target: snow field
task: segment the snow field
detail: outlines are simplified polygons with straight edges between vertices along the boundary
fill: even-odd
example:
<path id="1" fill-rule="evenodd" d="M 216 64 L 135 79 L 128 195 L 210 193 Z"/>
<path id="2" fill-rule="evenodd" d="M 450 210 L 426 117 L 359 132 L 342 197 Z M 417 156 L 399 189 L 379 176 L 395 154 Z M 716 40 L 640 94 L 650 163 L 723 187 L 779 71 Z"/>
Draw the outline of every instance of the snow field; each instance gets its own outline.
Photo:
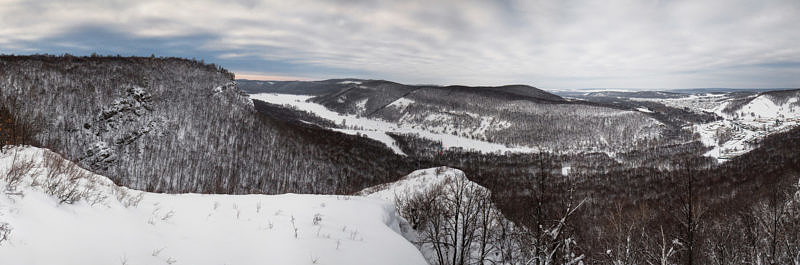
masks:
<path id="1" fill-rule="evenodd" d="M 5 264 L 427 264 L 421 254 L 401 233 L 401 226 L 406 222 L 396 214 L 393 203 L 363 197 L 289 194 L 279 195 L 233 195 L 161 194 L 141 192 L 117 186 L 105 177 L 88 173 L 78 180 L 78 191 L 88 191 L 90 195 L 73 203 L 60 203 L 57 197 L 45 191 L 47 172 L 43 157 L 51 151 L 30 147 L 17 147 L 0 152 L 0 172 L 8 172 L 14 162 L 31 161 L 34 168 L 23 176 L 19 184 L 15 186 L 5 178 L 0 178 L 0 223 L 7 223 L 11 230 L 8 241 L 0 242 L 0 263 Z M 68 180 L 58 185 L 69 185 Z"/>

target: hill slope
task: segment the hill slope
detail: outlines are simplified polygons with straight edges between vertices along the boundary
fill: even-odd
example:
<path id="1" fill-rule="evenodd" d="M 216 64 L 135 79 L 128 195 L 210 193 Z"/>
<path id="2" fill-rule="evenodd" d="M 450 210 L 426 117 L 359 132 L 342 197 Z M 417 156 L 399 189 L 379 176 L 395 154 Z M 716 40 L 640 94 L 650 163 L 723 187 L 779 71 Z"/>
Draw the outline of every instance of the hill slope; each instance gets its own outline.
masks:
<path id="1" fill-rule="evenodd" d="M 383 201 L 353 196 L 297 195 L 235 195 L 165 194 L 147 193 L 116 186 L 108 179 L 81 169 L 48 150 L 30 147 L 13 147 L 0 152 L 0 172 L 19 171 L 0 177 L 0 190 L 7 192 L 0 199 L 0 239 L 4 233 L 7 237 L 0 241 L 0 255 L 5 264 L 269 264 L 427 264 L 420 253 L 401 233 L 401 227 L 405 222 L 397 213 L 393 205 Z M 64 195 L 74 191 L 82 195 L 63 202 Z"/>
<path id="2" fill-rule="evenodd" d="M 293 124 L 259 113 L 251 100 L 236 87 L 231 73 L 215 66 L 177 58 L 62 57 L 51 56 L 1 56 L 0 61 L 0 105 L 27 128 L 35 144 L 50 148 L 85 167 L 107 176 L 119 184 L 148 191 L 167 192 L 240 193 L 350 193 L 369 186 L 390 181 L 411 171 L 412 162 L 398 156 L 378 142 L 359 137 Z"/>
<path id="3" fill-rule="evenodd" d="M 533 87 L 520 85 L 492 87 L 440 86 L 413 86 L 378 80 L 338 79 L 312 82 L 297 82 L 242 81 L 253 98 L 312 112 L 345 129 L 406 134 L 441 142 L 446 147 L 458 147 L 468 150 L 498 152 L 525 150 L 543 150 L 565 152 L 603 151 L 614 152 L 630 150 L 638 145 L 673 143 L 688 141 L 688 133 L 681 134 L 679 129 L 662 123 L 643 112 L 629 111 L 580 102 L 572 102 Z M 300 96 L 307 97 L 302 100 L 283 100 Z M 331 111 L 338 114 L 328 115 L 322 111 Z M 508 148 L 488 147 L 484 146 L 498 145 Z M 383 122 L 379 128 L 371 125 Z M 322 105 L 321 109 L 310 104 Z"/>

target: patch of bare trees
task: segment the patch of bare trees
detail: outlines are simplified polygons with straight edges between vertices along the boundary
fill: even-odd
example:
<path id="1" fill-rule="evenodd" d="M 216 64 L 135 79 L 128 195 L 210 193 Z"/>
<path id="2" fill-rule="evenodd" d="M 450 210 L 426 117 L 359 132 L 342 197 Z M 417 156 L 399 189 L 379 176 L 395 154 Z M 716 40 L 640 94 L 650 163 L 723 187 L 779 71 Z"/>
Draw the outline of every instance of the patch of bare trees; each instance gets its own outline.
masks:
<path id="1" fill-rule="evenodd" d="M 431 263 L 443 265 L 448 264 L 484 264 L 488 262 L 501 262 L 505 259 L 512 259 L 516 257 L 516 250 L 513 254 L 506 251 L 516 246 L 512 243 L 517 233 L 516 228 L 492 205 L 488 191 L 464 178 L 449 178 L 425 191 L 398 198 L 397 202 L 400 213 L 419 234 L 416 243 L 423 251 Z"/>
<path id="2" fill-rule="evenodd" d="M 610 227 L 605 235 L 606 258 L 602 259 L 607 264 L 779 264 L 800 264 L 800 183 L 788 187 L 768 186 L 770 195 L 765 198 L 757 199 L 749 208 L 739 209 L 735 207 L 716 209 L 721 212 L 713 216 L 707 215 L 709 209 L 700 204 L 698 193 L 690 197 L 688 193 L 692 188 L 687 180 L 682 187 L 677 188 L 684 192 L 676 202 L 666 207 L 673 207 L 671 211 L 661 212 L 646 208 L 626 211 L 621 208 L 607 216 Z"/>
<path id="3" fill-rule="evenodd" d="M 32 188 L 37 189 L 53 198 L 60 204 L 71 204 L 82 201 L 92 205 L 106 203 L 108 196 L 113 196 L 125 207 L 135 206 L 142 199 L 143 193 L 116 186 L 104 179 L 96 177 L 90 172 L 54 153 L 43 149 L 40 154 L 36 152 L 23 152 L 24 147 L 5 147 L 1 153 L 6 159 L 10 160 L 7 168 L 0 177 L 5 187 L 5 194 L 9 196 L 24 196 L 24 188 Z"/>
<path id="4" fill-rule="evenodd" d="M 9 224 L 5 222 L 0 222 L 0 246 L 2 246 L 3 242 L 7 241 L 10 237 L 12 230 L 13 230 Z"/>
<path id="5" fill-rule="evenodd" d="M 405 197 L 398 197 L 397 204 L 400 213 L 418 233 L 417 244 L 432 264 L 446 265 L 485 264 L 580 264 L 584 256 L 577 253 L 577 243 L 570 232 L 573 216 L 582 203 L 569 198 L 565 210 L 551 215 L 540 211 L 539 220 L 534 227 L 517 225 L 502 214 L 493 204 L 488 190 L 464 178 L 449 178 L 428 189 Z M 540 207 L 546 207 L 555 202 L 548 199 Z"/>

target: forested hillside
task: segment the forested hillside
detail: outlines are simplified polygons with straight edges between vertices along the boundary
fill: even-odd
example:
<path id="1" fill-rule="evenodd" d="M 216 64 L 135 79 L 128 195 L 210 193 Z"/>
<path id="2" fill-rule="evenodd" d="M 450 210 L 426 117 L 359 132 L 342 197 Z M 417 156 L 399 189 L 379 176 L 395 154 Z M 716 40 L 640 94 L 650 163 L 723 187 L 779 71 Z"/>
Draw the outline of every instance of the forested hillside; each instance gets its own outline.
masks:
<path id="1" fill-rule="evenodd" d="M 624 165 L 601 154 L 586 154 L 576 157 L 541 154 L 492 155 L 469 153 L 451 153 L 434 159 L 439 163 L 462 169 L 470 179 L 492 191 L 492 200 L 515 224 L 532 228 L 566 223 L 559 236 L 574 239 L 571 251 L 586 255 L 584 260 L 593 264 L 671 264 L 730 264 L 740 263 L 751 264 L 792 264 L 798 260 L 800 247 L 800 166 L 800 127 L 790 131 L 769 136 L 754 150 L 723 164 L 713 163 L 710 158 L 703 158 L 696 146 L 675 147 L 671 149 L 643 151 L 624 155 L 647 157 L 642 160 L 653 161 L 636 166 Z M 564 210 L 582 203 L 568 219 L 562 220 Z"/>
<path id="2" fill-rule="evenodd" d="M 553 152 L 625 152 L 641 146 L 654 147 L 688 142 L 692 140 L 692 135 L 675 124 L 661 122 L 654 115 L 591 103 L 578 101 L 568 101 L 558 96 L 530 86 L 516 85 L 489 87 L 406 85 L 382 80 L 333 79 L 324 81 L 302 82 L 258 81 L 242 80 L 246 92 L 251 94 L 268 93 L 306 95 L 311 96 L 309 102 L 319 104 L 342 115 L 353 115 L 360 119 L 373 119 L 394 123 L 401 133 L 414 131 L 455 136 L 509 146 L 520 146 Z M 350 124 L 337 124 L 344 127 L 359 129 L 361 124 L 352 120 Z"/>
<path id="3" fill-rule="evenodd" d="M 251 100 L 235 86 L 233 74 L 217 66 L 196 61 L 174 58 L 73 57 L 75 56 L 0 56 L 0 113 L 4 118 L 2 132 L 16 132 L 13 137 L 17 143 L 29 143 L 49 148 L 91 170 L 108 176 L 118 184 L 156 192 L 269 193 L 350 193 L 371 185 L 388 182 L 411 171 L 410 163 L 373 140 L 309 127 L 287 126 L 284 121 L 258 114 Z M 2 133 L 3 140 L 12 136 Z"/>

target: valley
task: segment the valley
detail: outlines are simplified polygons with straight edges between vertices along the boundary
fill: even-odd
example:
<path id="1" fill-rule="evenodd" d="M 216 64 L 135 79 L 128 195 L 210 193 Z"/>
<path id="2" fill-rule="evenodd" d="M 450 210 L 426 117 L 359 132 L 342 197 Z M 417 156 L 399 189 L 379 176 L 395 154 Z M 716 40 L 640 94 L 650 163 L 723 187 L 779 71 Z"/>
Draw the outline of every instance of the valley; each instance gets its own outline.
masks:
<path id="1" fill-rule="evenodd" d="M 5 190 L 0 207 L 0 253 L 9 254 L 16 263 L 45 264 L 68 258 L 53 254 L 51 259 L 29 259 L 50 231 L 75 229 L 62 237 L 77 239 L 74 262 L 189 263 L 198 264 L 272 259 L 291 264 L 326 262 L 341 264 L 384 262 L 386 256 L 401 264 L 521 264 L 547 253 L 566 263 L 616 263 L 621 248 L 636 248 L 635 260 L 650 262 L 663 230 L 680 243 L 696 235 L 698 252 L 721 247 L 721 241 L 744 242 L 749 238 L 760 238 L 755 253 L 745 249 L 748 245 L 737 243 L 725 247 L 752 258 L 762 254 L 768 241 L 757 231 L 737 234 L 736 238 L 723 238 L 764 217 L 768 200 L 779 201 L 791 212 L 796 205 L 800 140 L 798 90 L 748 91 L 549 92 L 525 85 L 490 87 L 407 85 L 381 80 L 339 79 L 319 81 L 243 81 L 219 66 L 179 58 L 20 56 L 0 56 L 3 154 L 0 183 Z M 232 236 L 243 240 L 231 242 L 214 257 L 192 256 L 192 250 L 213 248 L 210 242 L 226 242 Z M 798 246 L 790 236 L 800 215 L 784 214 L 781 228 L 790 247 Z M 704 213 L 691 219 L 703 224 L 702 230 L 685 230 L 683 208 Z M 104 233 L 128 239 L 125 243 L 98 245 L 100 234 L 87 231 L 96 226 Z M 93 255 L 76 248 L 107 248 L 103 255 Z M 43 215 L 57 216 L 64 224 L 36 220 Z M 625 247 L 625 237 L 643 238 Z M 686 204 L 693 199 L 703 201 L 701 206 Z M 253 249 L 251 244 L 265 246 L 269 251 Z M 781 252 L 788 261 L 791 249 Z"/>
<path id="2" fill-rule="evenodd" d="M 593 1 L 589 0 L 483 1 L 421 0 L 386 1 L 314 0 L 159 1 L 155 0 L 0 0 L 0 265 L 680 265 L 800 265 L 800 48 L 800 0 Z"/>
<path id="3" fill-rule="evenodd" d="M 576 98 L 592 101 L 614 104 L 651 113 L 648 107 L 660 110 L 667 109 L 664 114 L 680 111 L 687 112 L 691 116 L 704 117 L 682 123 L 682 127 L 699 135 L 703 144 L 712 148 L 704 155 L 725 161 L 745 153 L 757 147 L 760 140 L 771 134 L 788 131 L 797 126 L 800 121 L 800 105 L 796 102 L 800 95 L 800 91 L 788 89 L 761 92 L 744 90 L 718 90 L 698 90 L 691 93 L 673 92 L 647 93 L 627 92 L 594 92 L 580 94 L 570 93 Z"/>

